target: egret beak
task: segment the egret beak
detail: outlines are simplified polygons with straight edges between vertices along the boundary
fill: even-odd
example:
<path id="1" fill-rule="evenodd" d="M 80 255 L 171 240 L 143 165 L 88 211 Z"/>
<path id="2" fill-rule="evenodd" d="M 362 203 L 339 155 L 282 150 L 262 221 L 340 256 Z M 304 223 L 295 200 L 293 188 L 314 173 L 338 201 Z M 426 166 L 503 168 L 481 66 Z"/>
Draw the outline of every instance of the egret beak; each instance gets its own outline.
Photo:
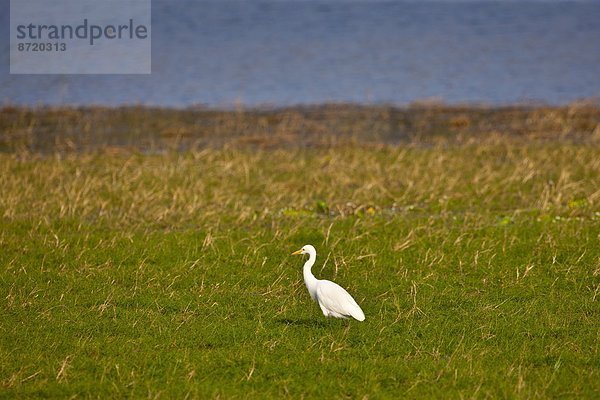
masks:
<path id="1" fill-rule="evenodd" d="M 297 255 L 302 254 L 302 250 L 303 251 L 301 248 L 300 250 L 298 250 L 292 253 L 292 255 Z"/>

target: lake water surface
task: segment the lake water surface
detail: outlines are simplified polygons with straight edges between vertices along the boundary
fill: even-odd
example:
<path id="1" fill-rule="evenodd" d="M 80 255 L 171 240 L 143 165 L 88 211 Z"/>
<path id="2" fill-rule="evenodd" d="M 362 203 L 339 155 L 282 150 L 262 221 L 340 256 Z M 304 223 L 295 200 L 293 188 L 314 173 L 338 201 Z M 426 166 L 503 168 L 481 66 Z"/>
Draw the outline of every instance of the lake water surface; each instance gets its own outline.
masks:
<path id="1" fill-rule="evenodd" d="M 0 73 L 0 102 L 18 104 L 142 104 L 181 107 L 197 104 L 214 106 L 249 105 L 286 105 L 331 102 L 383 103 L 404 104 L 419 100 L 435 98 L 451 103 L 470 102 L 497 104 L 532 101 L 559 104 L 583 98 L 600 96 L 600 2 L 447 2 L 319 1 L 236 1 L 154 0 L 152 4 L 152 75 L 134 75 L 8 75 L 8 28 L 3 28 L 2 69 Z M 8 1 L 3 0 L 0 24 L 8 27 Z"/>

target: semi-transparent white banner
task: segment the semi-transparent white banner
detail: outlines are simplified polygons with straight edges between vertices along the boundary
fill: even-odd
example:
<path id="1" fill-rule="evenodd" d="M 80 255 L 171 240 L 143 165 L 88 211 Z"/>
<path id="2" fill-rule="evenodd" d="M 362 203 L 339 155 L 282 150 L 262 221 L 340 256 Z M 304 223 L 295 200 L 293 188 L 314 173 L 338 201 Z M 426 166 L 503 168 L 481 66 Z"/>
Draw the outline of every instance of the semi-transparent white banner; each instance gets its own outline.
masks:
<path id="1" fill-rule="evenodd" d="M 151 0 L 10 0 L 10 74 L 151 74 Z"/>

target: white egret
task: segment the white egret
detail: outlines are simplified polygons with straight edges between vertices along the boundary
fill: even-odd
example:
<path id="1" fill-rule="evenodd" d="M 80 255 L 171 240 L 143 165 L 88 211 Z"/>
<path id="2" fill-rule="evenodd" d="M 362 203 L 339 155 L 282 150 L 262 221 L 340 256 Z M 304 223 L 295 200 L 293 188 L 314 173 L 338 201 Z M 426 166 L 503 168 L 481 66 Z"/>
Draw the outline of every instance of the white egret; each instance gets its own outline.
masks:
<path id="1" fill-rule="evenodd" d="M 345 318 L 352 317 L 359 321 L 364 321 L 365 316 L 361 308 L 350 294 L 343 288 L 334 282 L 327 280 L 319 280 L 312 274 L 311 269 L 316 260 L 316 249 L 311 245 L 305 245 L 299 250 L 291 254 L 293 255 L 304 254 L 309 254 L 309 258 L 304 265 L 303 270 L 304 281 L 312 299 L 317 301 L 323 313 L 326 317 Z"/>

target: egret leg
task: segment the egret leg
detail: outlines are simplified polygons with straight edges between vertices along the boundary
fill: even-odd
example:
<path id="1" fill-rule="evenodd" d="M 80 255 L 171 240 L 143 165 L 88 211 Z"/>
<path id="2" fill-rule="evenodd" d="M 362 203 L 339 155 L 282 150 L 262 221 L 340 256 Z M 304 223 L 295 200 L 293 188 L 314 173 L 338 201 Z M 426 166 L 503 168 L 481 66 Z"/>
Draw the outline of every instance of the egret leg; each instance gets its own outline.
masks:
<path id="1" fill-rule="evenodd" d="M 328 317 L 329 316 L 329 312 L 319 301 L 319 305 L 325 317 Z"/>

